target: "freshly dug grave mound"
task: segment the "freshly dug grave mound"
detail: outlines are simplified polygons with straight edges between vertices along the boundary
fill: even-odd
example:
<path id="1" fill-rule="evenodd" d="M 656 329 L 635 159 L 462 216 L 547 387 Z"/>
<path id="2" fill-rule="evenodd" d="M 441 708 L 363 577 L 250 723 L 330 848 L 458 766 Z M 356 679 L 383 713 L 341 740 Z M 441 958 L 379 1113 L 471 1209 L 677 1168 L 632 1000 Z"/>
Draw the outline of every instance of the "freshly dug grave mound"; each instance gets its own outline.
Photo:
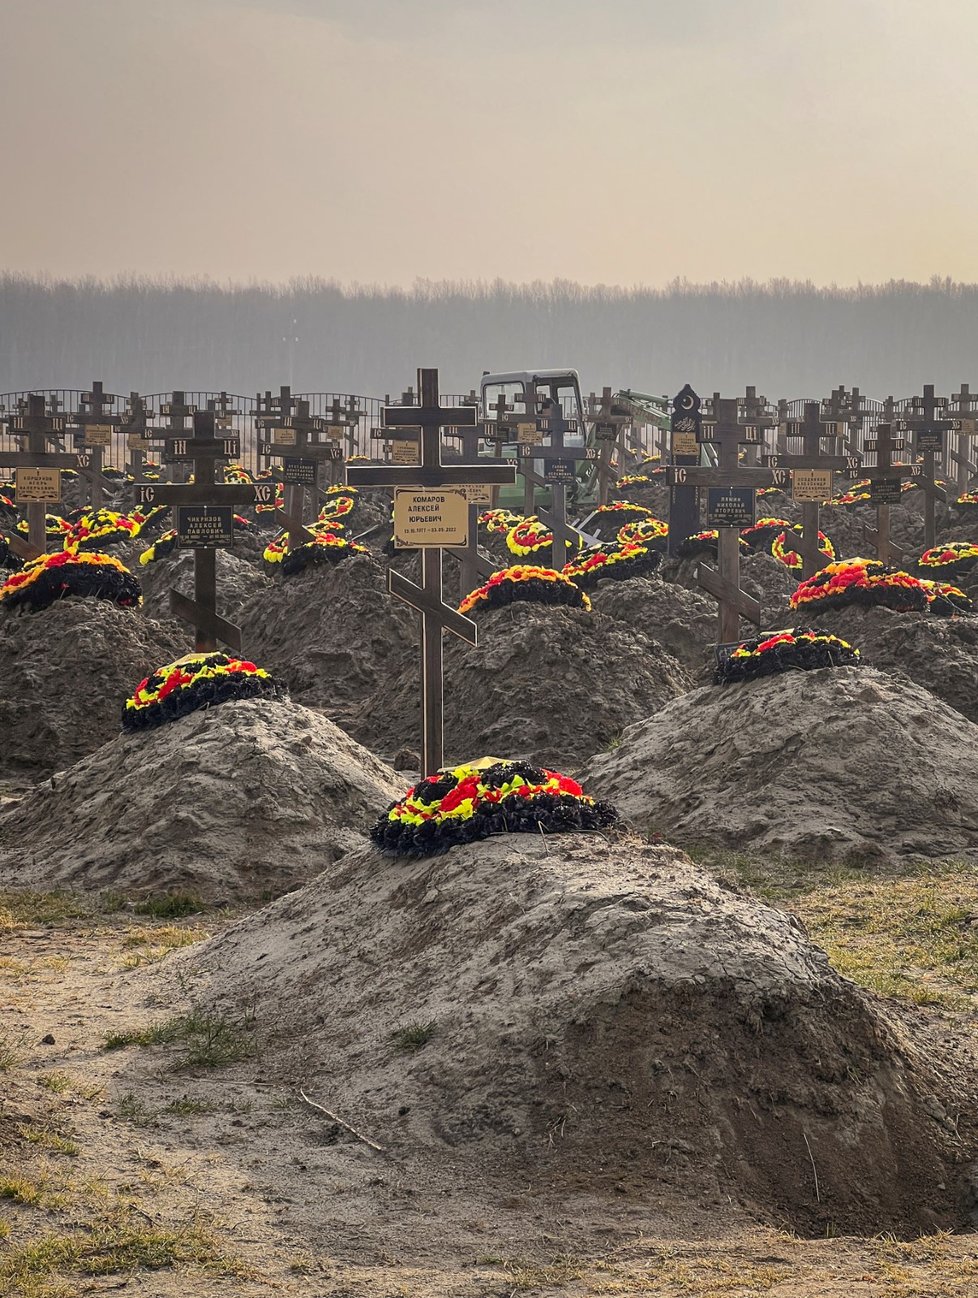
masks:
<path id="1" fill-rule="evenodd" d="M 798 578 L 782 563 L 768 553 L 741 554 L 740 563 L 740 581 L 742 590 L 761 603 L 763 626 L 770 627 L 790 624 L 791 616 L 787 604 L 798 583 Z M 717 570 L 719 564 L 715 558 L 702 557 L 681 559 L 667 558 L 660 569 L 664 581 L 680 586 L 692 591 L 705 594 L 696 577 L 697 568 L 701 562 Z M 741 621 L 743 635 L 751 634 L 751 624 Z M 715 628 L 709 639 L 715 640 L 716 632 Z M 717 606 L 711 597 L 710 602 L 715 611 Z"/>
<path id="2" fill-rule="evenodd" d="M 105 601 L 70 597 L 36 613 L 3 613 L 0 617 L 0 778 L 24 785 L 67 766 L 94 751 L 119 731 L 121 705 L 136 683 L 156 667 L 187 652 L 188 637 L 171 623 L 155 622 L 136 609 L 123 609 Z"/>
<path id="3" fill-rule="evenodd" d="M 408 660 L 417 664 L 419 634 L 416 615 L 387 592 L 385 571 L 371 556 L 356 556 L 334 566 L 316 567 L 289 579 L 280 579 L 243 607 L 240 614 L 244 645 L 249 655 L 289 686 L 294 700 L 323 711 L 361 742 L 370 743 L 354 721 L 363 700 L 384 699 L 391 677 L 399 675 Z"/>
<path id="4" fill-rule="evenodd" d="M 595 756 L 580 775 L 590 794 L 614 802 L 625 821 L 642 832 L 657 833 L 701 854 L 759 853 L 806 861 L 852 863 L 955 859 L 978 862 L 978 727 L 919 686 L 861 665 L 774 676 L 741 685 L 706 686 L 677 699 L 648 720 L 628 728 L 616 750 Z"/>
<path id="5" fill-rule="evenodd" d="M 687 670 L 643 630 L 605 616 L 567 607 L 517 603 L 504 608 L 486 610 L 478 615 L 480 643 L 475 649 L 450 636 L 445 644 L 445 717 L 446 757 L 461 761 L 486 755 L 520 758 L 571 774 L 590 753 L 614 741 L 626 725 L 652 714 L 666 702 L 693 686 Z M 362 708 L 351 733 L 373 750 L 388 757 L 407 744 L 416 745 L 420 729 L 420 668 L 417 648 L 412 647 L 399 673 L 383 680 L 379 692 Z"/>
<path id="6" fill-rule="evenodd" d="M 863 663 L 910 679 L 974 722 L 978 723 L 978 616 L 938 617 L 928 613 L 900 613 L 884 608 L 851 607 L 818 613 L 806 611 L 796 616 L 841 637 L 860 649 Z"/>
<path id="7" fill-rule="evenodd" d="M 393 860 L 359 848 L 306 887 L 143 975 L 161 1002 L 191 979 L 198 1001 L 236 1012 L 246 1004 L 262 1037 L 261 1079 L 302 1086 L 382 1144 L 396 1164 L 418 1159 L 446 1189 L 478 1174 L 500 1188 L 528 1182 L 563 1202 L 625 1195 L 647 1206 L 649 1227 L 692 1204 L 742 1208 L 805 1233 L 911 1231 L 953 1223 L 961 1140 L 931 1115 L 948 1086 L 867 997 L 835 973 L 795 919 L 718 884 L 675 849 L 595 834 L 508 835 L 453 850 L 433 861 Z"/>
<path id="8" fill-rule="evenodd" d="M 824 507 L 820 512 L 820 526 L 834 541 L 838 558 L 872 553 L 872 549 L 865 537 L 865 527 L 875 529 L 877 519 L 876 508 L 867 504 L 860 504 L 853 507 Z M 890 508 L 891 537 L 893 544 L 905 551 L 909 559 L 915 559 L 924 547 L 924 494 L 921 489 L 902 493 L 900 503 Z M 937 516 L 937 535 L 943 538 L 949 521 L 945 511 L 940 509 Z"/>
<path id="9" fill-rule="evenodd" d="M 192 550 L 182 548 L 153 562 L 143 565 L 136 561 L 132 569 L 143 588 L 144 612 L 159 619 L 170 618 L 170 591 L 172 587 L 193 598 L 194 590 L 194 559 Z M 216 553 L 217 611 L 230 621 L 237 621 L 242 608 L 247 602 L 270 590 L 272 582 L 256 565 L 233 551 L 218 549 Z M 256 543 L 250 537 L 244 544 L 251 550 Z M 145 549 L 150 541 L 140 548 Z"/>
<path id="10" fill-rule="evenodd" d="M 706 681 L 712 672 L 713 656 L 711 646 L 717 635 L 717 607 L 715 601 L 704 592 L 653 577 L 620 582 L 611 580 L 600 582 L 590 595 L 594 611 L 621 621 L 652 638 L 683 665 L 695 681 Z"/>
<path id="11" fill-rule="evenodd" d="M 362 841 L 373 820 L 403 791 L 400 779 L 320 714 L 292 703 L 252 699 L 224 703 L 146 732 L 122 734 L 0 814 L 0 870 L 7 886 L 37 888 L 70 887 L 144 894 L 186 889 L 215 902 L 279 894 L 310 878 Z"/>

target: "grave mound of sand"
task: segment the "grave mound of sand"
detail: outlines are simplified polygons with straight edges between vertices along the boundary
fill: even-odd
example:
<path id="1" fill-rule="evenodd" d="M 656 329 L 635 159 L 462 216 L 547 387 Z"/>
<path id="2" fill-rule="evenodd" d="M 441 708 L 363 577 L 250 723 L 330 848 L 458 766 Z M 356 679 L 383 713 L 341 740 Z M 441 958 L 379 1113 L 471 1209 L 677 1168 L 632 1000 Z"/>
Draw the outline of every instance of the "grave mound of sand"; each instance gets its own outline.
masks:
<path id="1" fill-rule="evenodd" d="M 151 542 L 147 541 L 137 548 L 137 559 L 130 565 L 143 589 L 143 612 L 161 620 L 173 617 L 170 611 L 170 589 L 174 588 L 192 598 L 194 594 L 194 557 L 192 549 L 179 549 L 145 566 L 138 562 L 138 551 L 145 550 Z M 243 605 L 252 600 L 262 598 L 272 587 L 272 581 L 252 562 L 236 552 L 218 549 L 216 555 L 217 608 L 220 615 L 232 621 L 237 621 Z M 244 544 L 255 545 L 250 536 Z M 251 652 L 246 641 L 242 648 Z"/>
<path id="2" fill-rule="evenodd" d="M 431 1177 L 486 1175 L 572 1197 L 626 1194 L 648 1205 L 650 1222 L 691 1203 L 737 1205 L 811 1233 L 919 1229 L 952 1220 L 957 1138 L 930 1112 L 945 1083 L 871 1000 L 835 973 L 795 919 L 722 886 L 670 846 L 646 846 L 631 838 L 570 834 L 506 836 L 454 850 L 434 861 L 392 860 L 359 848 L 305 887 L 146 974 L 155 995 L 190 983 L 199 1002 L 256 1014 L 264 1079 L 302 1087 L 386 1148 L 390 1160 L 422 1157 Z"/>
<path id="3" fill-rule="evenodd" d="M 0 779 L 23 785 L 67 766 L 98 748 L 119 731 L 122 702 L 148 672 L 186 652 L 187 638 L 171 623 L 156 622 L 137 609 L 124 609 L 97 599 L 68 598 L 36 613 L 0 613 Z"/>
<path id="4" fill-rule="evenodd" d="M 642 578 L 623 581 L 602 580 L 590 595 L 594 611 L 621 621 L 651 637 L 682 664 L 695 680 L 706 679 L 712 674 L 713 654 L 711 647 L 717 632 L 717 604 L 707 593 L 657 578 Z"/>
<path id="5" fill-rule="evenodd" d="M 320 714 L 292 703 L 249 700 L 224 703 L 145 733 L 122 734 L 0 813 L 0 870 L 8 887 L 49 888 L 63 886 L 141 894 L 186 889 L 213 901 L 233 901 L 277 894 L 307 880 L 363 840 L 373 821 L 404 789 L 392 772 Z"/>
<path id="6" fill-rule="evenodd" d="M 960 859 L 978 862 L 978 727 L 916 684 L 864 666 L 790 673 L 740 685 L 700 687 L 626 730 L 617 749 L 593 757 L 581 777 L 590 794 L 613 801 L 626 821 L 641 832 L 658 833 L 698 853 L 759 853 L 809 861 L 853 863 Z"/>
<path id="7" fill-rule="evenodd" d="M 927 613 L 899 613 L 889 609 L 852 607 L 815 613 L 800 612 L 794 615 L 796 621 L 812 620 L 818 627 L 841 637 L 860 649 L 863 663 L 887 672 L 901 673 L 974 722 L 978 723 L 978 616 L 937 617 Z"/>
<path id="8" fill-rule="evenodd" d="M 592 751 L 614 741 L 625 726 L 656 711 L 662 705 L 693 686 L 684 666 L 651 637 L 655 634 L 604 615 L 566 607 L 522 602 L 477 614 L 480 643 L 474 648 L 453 637 L 445 637 L 445 754 L 460 761 L 488 754 L 523 759 L 571 774 Z M 360 711 L 350 732 L 372 749 L 388 757 L 421 733 L 418 650 L 412 647 L 399 672 L 384 680 L 379 691 Z"/>
<path id="9" fill-rule="evenodd" d="M 364 555 L 347 559 L 335 565 L 314 567 L 294 577 L 281 577 L 241 609 L 243 643 L 251 657 L 289 686 L 293 700 L 321 710 L 362 742 L 369 743 L 369 730 L 358 729 L 353 718 L 362 703 L 383 693 L 389 677 L 402 671 L 409 660 L 418 671 L 418 617 L 387 592 L 385 571 L 373 557 Z M 416 695 L 420 689 L 419 680 L 413 689 Z M 409 738 L 420 732 L 416 725 Z"/>

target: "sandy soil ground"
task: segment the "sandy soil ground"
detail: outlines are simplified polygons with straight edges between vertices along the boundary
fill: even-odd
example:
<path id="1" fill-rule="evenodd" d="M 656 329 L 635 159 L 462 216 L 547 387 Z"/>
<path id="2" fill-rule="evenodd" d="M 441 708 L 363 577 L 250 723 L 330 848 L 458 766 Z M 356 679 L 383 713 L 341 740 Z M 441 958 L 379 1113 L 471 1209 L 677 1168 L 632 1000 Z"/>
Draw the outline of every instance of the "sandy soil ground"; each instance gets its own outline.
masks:
<path id="1" fill-rule="evenodd" d="M 805 1240 L 724 1212 L 692 1214 L 654 1238 L 646 1233 L 647 1209 L 623 1195 L 599 1201 L 583 1190 L 574 1203 L 554 1201 L 545 1185 L 497 1186 L 484 1182 L 478 1166 L 458 1167 L 451 1186 L 429 1179 L 425 1167 L 401 1161 L 382 1130 L 360 1133 L 385 1148 L 379 1152 L 301 1099 L 302 1077 L 281 1085 L 264 1085 L 248 1038 L 249 1024 L 210 1024 L 196 1038 L 106 1049 L 108 1037 L 141 1031 L 186 1009 L 180 1004 L 148 1004 L 134 968 L 226 925 L 228 915 L 165 917 L 89 913 L 80 905 L 38 895 L 6 898 L 0 958 L 3 989 L 0 1208 L 0 1293 L 48 1298 L 119 1291 L 145 1298 L 222 1294 L 402 1298 L 491 1298 L 527 1294 L 554 1298 L 649 1294 L 703 1298 L 768 1294 L 778 1298 L 963 1298 L 978 1291 L 978 1243 L 973 1236 L 938 1234 L 915 1240 L 836 1238 Z M 311 1096 L 328 1109 L 331 1096 Z"/>

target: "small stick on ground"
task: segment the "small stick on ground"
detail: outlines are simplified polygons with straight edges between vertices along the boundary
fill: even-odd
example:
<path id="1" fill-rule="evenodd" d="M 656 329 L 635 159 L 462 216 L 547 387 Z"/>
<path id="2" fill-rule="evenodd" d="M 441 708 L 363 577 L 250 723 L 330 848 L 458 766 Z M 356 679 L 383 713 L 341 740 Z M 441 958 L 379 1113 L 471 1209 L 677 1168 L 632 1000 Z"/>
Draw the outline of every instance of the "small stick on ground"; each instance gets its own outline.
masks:
<path id="1" fill-rule="evenodd" d="M 299 1093 L 302 1100 L 312 1107 L 323 1113 L 331 1120 L 348 1132 L 358 1140 L 377 1152 L 384 1154 L 388 1152 L 385 1148 L 375 1142 L 326 1108 L 310 1098 L 300 1086 Z"/>
<path id="2" fill-rule="evenodd" d="M 816 1200 L 819 1205 L 821 1201 L 818 1176 L 817 1170 L 809 1141 L 806 1133 L 802 1132 L 809 1156 L 811 1164 L 813 1170 Z"/>

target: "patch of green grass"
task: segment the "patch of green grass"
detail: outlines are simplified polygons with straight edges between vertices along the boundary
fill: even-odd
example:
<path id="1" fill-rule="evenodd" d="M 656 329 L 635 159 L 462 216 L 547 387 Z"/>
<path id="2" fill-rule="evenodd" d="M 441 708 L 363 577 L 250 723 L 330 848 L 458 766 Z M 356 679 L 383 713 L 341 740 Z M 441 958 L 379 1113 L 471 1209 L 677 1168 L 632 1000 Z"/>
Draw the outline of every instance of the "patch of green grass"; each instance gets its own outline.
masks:
<path id="1" fill-rule="evenodd" d="M 195 1225 L 175 1231 L 127 1224 L 94 1224 L 89 1231 L 47 1235 L 6 1251 L 0 1258 L 0 1292 L 34 1297 L 77 1294 L 78 1286 L 66 1287 L 60 1284 L 52 1288 L 48 1282 L 76 1275 L 91 1277 L 188 1266 L 232 1274 L 241 1273 L 221 1257 L 213 1237 Z"/>
<path id="2" fill-rule="evenodd" d="M 187 1097 L 183 1097 L 166 1105 L 162 1112 L 178 1116 L 202 1114 L 213 1111 L 213 1106 Z"/>
<path id="3" fill-rule="evenodd" d="M 127 1091 L 119 1099 L 115 1107 L 117 1115 L 121 1118 L 132 1123 L 137 1126 L 151 1126 L 155 1121 L 154 1116 L 146 1104 L 131 1091 Z"/>
<path id="4" fill-rule="evenodd" d="M 198 913 L 204 909 L 204 904 L 196 894 L 189 892 L 175 892 L 156 897 L 147 898 L 133 906 L 135 914 L 168 919 L 179 918 Z"/>
<path id="5" fill-rule="evenodd" d="M 43 1190 L 40 1184 L 28 1178 L 15 1175 L 8 1177 L 0 1177 L 0 1199 L 7 1200 L 20 1204 L 33 1206 L 40 1203 L 43 1195 Z"/>
<path id="6" fill-rule="evenodd" d="M 0 912 L 5 918 L 5 927 L 12 928 L 27 926 L 59 926 L 74 920 L 91 917 L 93 913 L 92 904 L 87 898 L 61 891 L 0 891 Z"/>
<path id="7" fill-rule="evenodd" d="M 436 1024 L 433 1020 L 425 1023 L 415 1023 L 409 1024 L 391 1034 L 391 1041 L 396 1049 L 403 1052 L 411 1052 L 419 1050 L 431 1039 L 435 1032 Z"/>
<path id="8" fill-rule="evenodd" d="M 243 1025 L 216 1011 L 197 1008 L 189 1013 L 152 1025 L 106 1036 L 103 1043 L 103 1049 L 113 1050 L 132 1045 L 144 1047 L 179 1043 L 185 1048 L 177 1066 L 182 1068 L 195 1069 L 221 1067 L 248 1057 L 254 1053 L 253 1043 Z"/>
<path id="9" fill-rule="evenodd" d="M 51 1152 L 73 1157 L 77 1157 L 81 1150 L 77 1143 L 49 1129 L 40 1127 L 23 1125 L 19 1129 L 20 1136 L 27 1141 Z"/>
<path id="10" fill-rule="evenodd" d="M 0 1032 L 0 1073 L 9 1071 L 16 1067 L 21 1061 L 21 1055 L 14 1042 L 8 1034 Z"/>
<path id="11" fill-rule="evenodd" d="M 824 946 L 834 966 L 847 976 L 882 995 L 898 997 L 920 1004 L 963 1005 L 978 994 L 978 876 L 965 877 L 956 871 L 822 889 L 797 899 L 792 906 L 805 922 L 813 939 Z"/>
<path id="12" fill-rule="evenodd" d="M 37 1077 L 38 1085 L 52 1093 L 61 1095 L 72 1093 L 90 1101 L 102 1094 L 103 1088 L 100 1084 L 89 1084 L 83 1083 L 63 1071 L 57 1070 Z"/>

